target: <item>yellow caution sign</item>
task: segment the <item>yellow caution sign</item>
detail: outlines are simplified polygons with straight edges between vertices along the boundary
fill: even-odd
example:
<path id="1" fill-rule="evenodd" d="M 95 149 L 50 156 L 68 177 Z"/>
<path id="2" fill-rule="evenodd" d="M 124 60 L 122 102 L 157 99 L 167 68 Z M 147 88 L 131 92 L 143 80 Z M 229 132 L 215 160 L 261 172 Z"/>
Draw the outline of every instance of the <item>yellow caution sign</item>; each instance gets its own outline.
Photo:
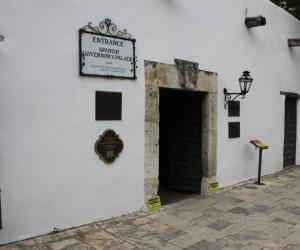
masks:
<path id="1" fill-rule="evenodd" d="M 147 207 L 149 212 L 152 212 L 157 210 L 161 208 L 161 204 L 160 197 L 158 196 L 154 196 L 150 198 L 147 201 Z"/>
<path id="2" fill-rule="evenodd" d="M 209 192 L 214 193 L 219 192 L 220 191 L 218 182 L 213 182 L 209 183 L 209 188 L 208 186 Z"/>

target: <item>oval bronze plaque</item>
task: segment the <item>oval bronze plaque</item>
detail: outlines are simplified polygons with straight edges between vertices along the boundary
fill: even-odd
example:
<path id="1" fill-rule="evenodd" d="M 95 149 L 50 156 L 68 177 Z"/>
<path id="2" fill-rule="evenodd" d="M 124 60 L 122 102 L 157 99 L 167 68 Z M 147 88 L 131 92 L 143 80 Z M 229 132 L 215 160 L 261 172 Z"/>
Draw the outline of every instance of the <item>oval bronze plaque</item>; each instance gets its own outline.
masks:
<path id="1" fill-rule="evenodd" d="M 109 164 L 113 163 L 116 158 L 117 158 L 119 154 L 123 149 L 123 142 L 115 132 L 115 131 L 111 129 L 106 129 L 103 134 L 99 136 L 99 137 L 95 144 L 95 151 L 98 156 L 102 160 L 107 164 Z"/>

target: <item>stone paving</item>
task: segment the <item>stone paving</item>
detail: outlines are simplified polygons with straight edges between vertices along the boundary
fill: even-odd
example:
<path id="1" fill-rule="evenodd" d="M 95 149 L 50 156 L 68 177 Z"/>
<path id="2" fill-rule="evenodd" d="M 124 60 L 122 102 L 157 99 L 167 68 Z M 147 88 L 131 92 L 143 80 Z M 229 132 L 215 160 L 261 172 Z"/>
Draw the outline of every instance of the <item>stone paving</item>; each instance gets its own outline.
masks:
<path id="1" fill-rule="evenodd" d="M 224 189 L 220 193 L 208 196 L 202 195 L 194 196 L 176 203 L 164 206 L 160 211 L 152 213 L 140 212 L 76 228 L 55 233 L 0 247 L 0 250 L 9 249 L 51 249 L 55 250 L 64 249 L 86 250 L 93 249 L 118 249 L 122 250 L 137 249 L 150 249 L 177 250 L 183 249 L 192 250 L 200 249 L 207 250 L 232 250 L 237 249 L 250 250 L 262 249 L 266 250 L 275 249 L 300 249 L 300 167 L 295 167 L 261 179 L 267 185 L 263 186 L 252 185 L 253 180 Z"/>

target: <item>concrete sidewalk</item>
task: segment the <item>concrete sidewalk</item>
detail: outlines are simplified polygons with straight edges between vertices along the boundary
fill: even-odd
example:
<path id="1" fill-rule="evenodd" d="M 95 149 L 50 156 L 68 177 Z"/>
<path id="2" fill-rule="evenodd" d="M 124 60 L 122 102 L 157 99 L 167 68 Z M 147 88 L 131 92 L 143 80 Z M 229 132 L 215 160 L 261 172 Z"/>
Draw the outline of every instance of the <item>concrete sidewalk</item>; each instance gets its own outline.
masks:
<path id="1" fill-rule="evenodd" d="M 207 250 L 222 249 L 226 250 L 241 249 L 300 249 L 300 167 L 295 167 L 261 179 L 267 185 L 263 186 L 252 185 L 253 181 L 245 182 L 223 190 L 219 193 L 209 196 L 199 195 L 191 197 L 182 201 L 164 206 L 159 212 L 152 213 L 140 212 L 56 233 L 0 247 L 1 250 L 8 249 L 73 249 L 77 250 L 100 249 L 165 249 L 174 250 L 185 249 L 192 250 L 196 249 Z"/>

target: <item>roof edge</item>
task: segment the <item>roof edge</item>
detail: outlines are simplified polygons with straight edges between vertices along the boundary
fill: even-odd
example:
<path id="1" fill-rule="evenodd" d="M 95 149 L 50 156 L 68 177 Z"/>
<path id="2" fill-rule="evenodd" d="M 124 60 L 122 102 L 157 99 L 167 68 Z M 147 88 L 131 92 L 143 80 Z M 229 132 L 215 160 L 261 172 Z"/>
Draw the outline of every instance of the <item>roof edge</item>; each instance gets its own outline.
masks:
<path id="1" fill-rule="evenodd" d="M 270 0 L 267 0 L 267 2 L 270 2 L 268 3 L 276 7 L 281 11 L 291 17 L 295 20 L 300 23 L 300 20 L 298 19 L 290 13 L 277 5 Z"/>

